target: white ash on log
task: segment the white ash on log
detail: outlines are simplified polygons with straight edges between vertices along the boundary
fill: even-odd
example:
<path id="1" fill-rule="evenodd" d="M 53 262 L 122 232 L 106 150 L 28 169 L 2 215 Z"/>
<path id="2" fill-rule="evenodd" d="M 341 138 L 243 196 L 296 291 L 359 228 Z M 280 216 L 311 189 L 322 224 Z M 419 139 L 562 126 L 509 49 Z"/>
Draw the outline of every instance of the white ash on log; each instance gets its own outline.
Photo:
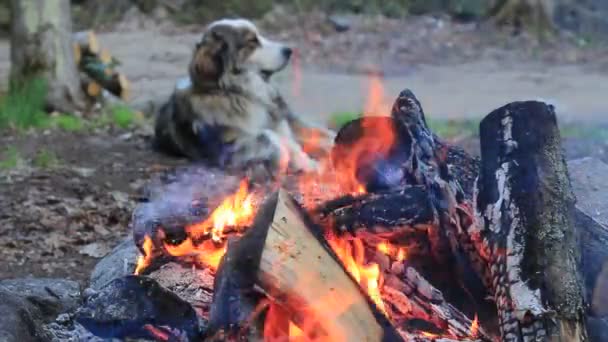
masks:
<path id="1" fill-rule="evenodd" d="M 574 200 L 567 169 L 562 153 L 555 113 L 552 107 L 543 103 L 530 101 L 512 103 L 491 113 L 480 124 L 482 160 L 478 183 L 477 210 L 479 218 L 478 225 L 470 227 L 468 234 L 475 238 L 479 254 L 486 262 L 499 315 L 502 340 L 509 341 L 549 340 L 554 341 L 587 341 L 584 317 L 585 309 L 582 281 L 577 267 L 579 255 L 577 240 L 573 224 Z"/>

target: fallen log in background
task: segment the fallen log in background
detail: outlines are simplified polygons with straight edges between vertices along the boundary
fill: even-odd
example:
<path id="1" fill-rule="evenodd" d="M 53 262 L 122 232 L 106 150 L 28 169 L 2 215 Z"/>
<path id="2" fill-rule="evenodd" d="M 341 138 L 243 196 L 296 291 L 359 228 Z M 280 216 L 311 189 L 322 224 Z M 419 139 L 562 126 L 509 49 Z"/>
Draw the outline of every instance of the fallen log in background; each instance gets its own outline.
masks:
<path id="1" fill-rule="evenodd" d="M 102 92 L 97 88 L 101 87 L 107 90 L 111 94 L 123 100 L 128 100 L 130 93 L 130 84 L 125 75 L 115 70 L 116 66 L 120 64 L 111 54 L 109 50 L 100 47 L 97 37 L 93 31 L 88 30 L 74 33 L 72 38 L 73 42 L 73 51 L 76 64 L 85 77 L 81 77 L 84 89 L 90 99 L 97 100 L 101 100 Z"/>
<path id="2" fill-rule="evenodd" d="M 553 108 L 543 103 L 530 101 L 512 103 L 491 113 L 480 124 L 482 159 L 478 184 L 477 209 L 480 219 L 477 226 L 471 226 L 470 235 L 475 237 L 479 255 L 483 256 L 487 263 L 499 316 L 502 339 L 510 341 L 544 340 L 559 341 L 583 341 L 587 340 L 584 319 L 584 306 L 583 287 L 577 266 L 579 255 L 577 240 L 573 225 L 574 198 L 561 148 L 560 137 Z"/>

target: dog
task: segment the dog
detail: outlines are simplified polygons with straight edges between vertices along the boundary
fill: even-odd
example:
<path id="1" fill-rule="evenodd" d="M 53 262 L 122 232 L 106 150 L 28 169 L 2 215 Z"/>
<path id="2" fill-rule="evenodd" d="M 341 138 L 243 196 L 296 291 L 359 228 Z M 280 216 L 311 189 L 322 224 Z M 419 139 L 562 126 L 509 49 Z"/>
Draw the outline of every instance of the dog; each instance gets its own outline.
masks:
<path id="1" fill-rule="evenodd" d="M 244 19 L 223 19 L 212 23 L 207 27 L 200 41 L 196 45 L 189 67 L 189 83 L 177 88 L 157 115 L 155 126 L 156 145 L 159 149 L 195 160 L 202 160 L 212 165 L 232 169 L 240 169 L 262 165 L 273 173 L 286 166 L 296 172 L 310 172 L 318 170 L 318 161 L 304 151 L 304 146 L 309 145 L 314 138 L 317 151 L 327 152 L 333 143 L 334 131 L 310 124 L 293 113 L 276 87 L 270 83 L 270 77 L 287 66 L 293 51 L 287 46 L 263 37 L 252 22 Z"/>

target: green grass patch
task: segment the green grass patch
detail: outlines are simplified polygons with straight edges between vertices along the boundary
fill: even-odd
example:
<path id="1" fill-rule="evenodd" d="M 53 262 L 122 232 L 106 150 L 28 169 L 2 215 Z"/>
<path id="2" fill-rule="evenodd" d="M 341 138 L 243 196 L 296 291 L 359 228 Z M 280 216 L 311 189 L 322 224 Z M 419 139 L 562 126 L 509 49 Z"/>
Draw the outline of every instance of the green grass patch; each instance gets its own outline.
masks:
<path id="1" fill-rule="evenodd" d="M 48 115 L 44 111 L 45 101 L 48 89 L 46 81 L 39 79 L 30 79 L 32 80 L 21 82 L 14 82 L 10 85 L 8 93 L 3 96 L 0 100 L 0 128 L 10 128 L 22 130 L 32 127 L 43 127 L 48 125 L 49 121 Z"/>
<path id="2" fill-rule="evenodd" d="M 59 164 L 59 160 L 55 153 L 49 150 L 45 149 L 40 149 L 32 159 L 32 164 L 37 167 L 46 169 L 55 167 Z"/>
<path id="3" fill-rule="evenodd" d="M 66 131 L 73 132 L 79 131 L 83 130 L 86 126 L 85 127 L 85 122 L 82 118 L 70 115 L 61 114 L 51 118 L 51 122 L 53 126 Z"/>
<path id="4" fill-rule="evenodd" d="M 578 124 L 571 123 L 567 124 L 560 125 L 560 133 L 561 137 L 566 138 L 574 138 L 590 140 L 603 141 L 608 141 L 608 129 L 604 126 L 594 126 L 590 124 Z"/>
<path id="5" fill-rule="evenodd" d="M 109 113 L 110 119 L 112 124 L 116 125 L 116 126 L 124 129 L 129 127 L 134 124 L 138 120 L 137 115 L 135 111 L 129 107 L 124 105 L 116 105 L 109 108 Z"/>
<path id="6" fill-rule="evenodd" d="M 339 112 L 335 113 L 330 116 L 329 127 L 337 131 L 349 122 L 361 117 L 361 114 L 359 114 L 352 112 Z"/>
<path id="7" fill-rule="evenodd" d="M 427 119 L 427 123 L 430 129 L 441 138 L 450 139 L 461 137 L 474 137 L 478 136 L 479 120 L 475 119 Z"/>
<path id="8" fill-rule="evenodd" d="M 17 149 L 12 146 L 8 146 L 5 150 L 1 152 L 0 159 L 0 170 L 7 170 L 14 169 L 23 164 L 23 160 Z"/>

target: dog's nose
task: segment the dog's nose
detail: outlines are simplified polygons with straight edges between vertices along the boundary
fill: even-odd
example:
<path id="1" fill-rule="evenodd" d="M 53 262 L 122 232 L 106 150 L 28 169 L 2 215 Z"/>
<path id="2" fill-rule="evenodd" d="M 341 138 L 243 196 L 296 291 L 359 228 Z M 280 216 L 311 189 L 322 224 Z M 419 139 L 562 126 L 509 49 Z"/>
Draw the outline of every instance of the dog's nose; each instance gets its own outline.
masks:
<path id="1" fill-rule="evenodd" d="M 291 48 L 285 47 L 283 48 L 282 48 L 281 52 L 285 58 L 290 58 L 291 54 L 292 56 L 293 50 Z"/>

